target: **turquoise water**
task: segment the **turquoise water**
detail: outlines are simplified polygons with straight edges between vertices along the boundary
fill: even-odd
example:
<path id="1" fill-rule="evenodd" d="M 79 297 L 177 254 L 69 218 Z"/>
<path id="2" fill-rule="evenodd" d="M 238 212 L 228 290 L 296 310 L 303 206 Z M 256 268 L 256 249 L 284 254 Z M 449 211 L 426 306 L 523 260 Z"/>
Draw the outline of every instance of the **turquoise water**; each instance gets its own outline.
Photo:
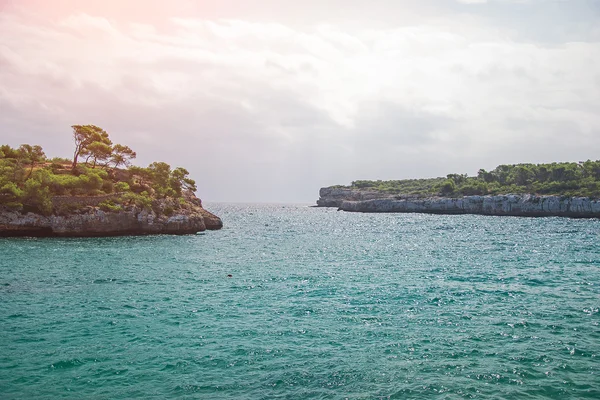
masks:
<path id="1" fill-rule="evenodd" d="M 191 236 L 169 236 L 86 239 L 0 239 L 0 399 L 32 398 L 113 399 L 144 398 L 233 398 L 237 399 L 368 398 L 600 398 L 600 221 L 563 219 L 405 214 L 356 214 L 302 206 L 213 204 L 208 208 L 224 218 L 224 230 Z"/>

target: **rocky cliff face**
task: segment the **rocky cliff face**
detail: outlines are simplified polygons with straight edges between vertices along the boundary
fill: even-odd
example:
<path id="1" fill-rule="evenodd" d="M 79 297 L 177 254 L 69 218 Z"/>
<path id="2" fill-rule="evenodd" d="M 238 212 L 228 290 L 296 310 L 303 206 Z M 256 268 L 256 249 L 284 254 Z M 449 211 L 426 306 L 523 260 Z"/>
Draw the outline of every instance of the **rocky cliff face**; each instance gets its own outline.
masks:
<path id="1" fill-rule="evenodd" d="M 203 231 L 220 229 L 223 225 L 221 219 L 203 208 L 199 199 L 188 196 L 184 205 L 174 212 L 164 213 L 160 211 L 160 203 L 152 210 L 139 208 L 135 206 L 127 207 L 120 211 L 104 211 L 94 206 L 89 206 L 65 215 L 53 215 L 47 216 L 31 213 L 23 213 L 0 208 L 0 236 L 8 237 L 15 236 L 75 236 L 79 237 L 90 236 L 145 235 L 152 234 L 192 234 Z"/>
<path id="2" fill-rule="evenodd" d="M 317 202 L 317 206 L 337 207 L 341 210 L 357 212 L 411 212 L 422 213 L 455 214 L 505 215 L 516 216 L 558 216 L 588 218 L 600 218 L 600 201 L 584 197 L 539 196 L 531 195 L 466 196 L 459 198 L 432 197 L 428 198 L 412 198 L 408 196 L 396 196 L 343 188 L 322 188 L 320 192 L 320 198 Z"/>
<path id="3" fill-rule="evenodd" d="M 317 202 L 318 207 L 340 207 L 344 201 L 362 201 L 386 198 L 382 193 L 374 191 L 360 190 L 355 190 L 347 188 L 333 187 L 320 188 L 320 198 Z"/>

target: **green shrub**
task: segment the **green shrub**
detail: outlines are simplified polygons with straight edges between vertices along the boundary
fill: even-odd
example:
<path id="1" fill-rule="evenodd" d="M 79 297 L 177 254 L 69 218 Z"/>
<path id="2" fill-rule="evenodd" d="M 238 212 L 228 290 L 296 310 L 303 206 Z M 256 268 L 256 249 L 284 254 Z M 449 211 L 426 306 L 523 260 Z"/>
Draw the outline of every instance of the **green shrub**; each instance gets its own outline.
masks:
<path id="1" fill-rule="evenodd" d="M 115 204 L 113 200 L 106 200 L 100 203 L 99 204 L 99 208 L 104 211 L 109 212 L 118 212 L 123 210 L 122 206 L 118 204 Z"/>
<path id="2" fill-rule="evenodd" d="M 65 203 L 57 206 L 55 204 L 54 209 L 54 213 L 58 215 L 68 215 L 81 210 L 85 208 L 86 206 L 78 204 L 79 203 Z"/>
<path id="3" fill-rule="evenodd" d="M 23 204 L 31 208 L 35 211 L 39 212 L 45 215 L 51 215 L 53 208 L 49 187 L 43 185 L 39 180 L 31 178 L 26 181 L 23 190 Z"/>
<path id="4" fill-rule="evenodd" d="M 129 184 L 126 182 L 117 182 L 114 186 L 114 190 L 117 192 L 126 192 L 131 190 Z"/>
<path id="5" fill-rule="evenodd" d="M 62 164 L 71 164 L 72 162 L 73 161 L 67 158 L 57 157 L 55 157 L 51 159 L 52 164 L 53 163 Z"/>
<path id="6" fill-rule="evenodd" d="M 439 186 L 439 193 L 442 195 L 451 195 L 455 192 L 456 188 L 456 185 L 453 179 L 446 179 L 446 181 Z"/>
<path id="7" fill-rule="evenodd" d="M 460 193 L 465 196 L 478 195 L 484 195 L 488 193 L 488 188 L 487 183 L 479 181 L 480 182 L 474 182 L 461 187 L 460 188 Z"/>
<path id="8" fill-rule="evenodd" d="M 19 189 L 16 184 L 12 182 L 5 183 L 0 189 L 0 204 L 4 201 L 7 203 L 16 201 L 22 198 L 23 194 L 23 190 Z"/>
<path id="9" fill-rule="evenodd" d="M 104 180 L 101 189 L 103 192 L 108 194 L 113 193 L 115 184 L 110 180 Z"/>
<path id="10" fill-rule="evenodd" d="M 53 161 L 49 167 L 51 172 L 54 174 L 57 174 L 65 170 L 64 166 L 61 164 Z"/>
<path id="11" fill-rule="evenodd" d="M 9 209 L 15 211 L 21 211 L 23 208 L 23 204 L 20 202 L 14 201 L 10 201 L 3 204 L 3 205 Z"/>
<path id="12" fill-rule="evenodd" d="M 94 173 L 91 173 L 87 176 L 87 180 L 84 184 L 82 180 L 82 182 L 85 188 L 89 190 L 90 191 L 99 190 L 101 189 L 103 184 L 103 180 L 98 174 Z M 80 175 L 80 179 L 84 178 Z"/>
<path id="13" fill-rule="evenodd" d="M 152 199 L 147 192 L 143 192 L 139 194 L 131 192 L 126 192 L 128 193 L 123 194 L 121 198 L 123 202 L 142 208 L 147 209 L 152 209 Z"/>
<path id="14" fill-rule="evenodd" d="M 49 187 L 52 194 L 56 195 L 60 195 L 71 194 L 73 190 L 80 186 L 80 178 L 70 175 L 52 175 L 49 183 Z"/>

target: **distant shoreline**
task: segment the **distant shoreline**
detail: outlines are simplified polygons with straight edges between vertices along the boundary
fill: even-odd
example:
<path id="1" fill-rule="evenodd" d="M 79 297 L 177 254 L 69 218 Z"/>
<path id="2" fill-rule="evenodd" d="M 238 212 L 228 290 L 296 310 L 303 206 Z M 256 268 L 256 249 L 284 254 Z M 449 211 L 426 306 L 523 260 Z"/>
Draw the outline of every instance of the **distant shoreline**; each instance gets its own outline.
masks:
<path id="1" fill-rule="evenodd" d="M 509 194 L 505 195 L 446 197 L 428 197 L 424 198 L 392 196 L 370 191 L 366 191 L 335 187 L 328 187 L 320 189 L 320 198 L 317 202 L 317 207 L 337 207 L 340 211 L 371 213 L 417 213 L 440 214 L 469 214 L 503 216 L 548 217 L 594 218 L 600 218 L 600 200 L 584 197 L 520 195 Z"/>

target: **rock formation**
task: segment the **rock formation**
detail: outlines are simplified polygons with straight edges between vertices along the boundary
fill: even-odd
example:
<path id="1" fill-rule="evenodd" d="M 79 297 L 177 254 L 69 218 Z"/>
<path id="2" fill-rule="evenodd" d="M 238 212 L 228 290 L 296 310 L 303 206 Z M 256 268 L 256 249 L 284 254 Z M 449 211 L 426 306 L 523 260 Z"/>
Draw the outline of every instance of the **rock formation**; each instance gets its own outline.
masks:
<path id="1" fill-rule="evenodd" d="M 152 209 L 141 208 L 133 205 L 118 211 L 104 211 L 99 207 L 92 205 L 85 206 L 66 214 L 46 216 L 29 212 L 23 213 L 5 208 L 0 208 L 0 236 L 6 237 L 19 236 L 36 236 L 40 237 L 55 236 L 69 236 L 73 237 L 166 234 L 193 234 L 203 231 L 220 229 L 223 225 L 221 219 L 203 208 L 200 200 L 190 193 L 186 195 L 184 204 L 174 211 L 166 208 L 171 206 L 167 200 L 155 200 Z M 90 205 L 95 202 L 90 199 Z M 80 197 L 77 202 L 82 202 Z"/>
<path id="2" fill-rule="evenodd" d="M 418 197 L 391 195 L 377 192 L 335 187 L 328 187 L 320 189 L 320 198 L 316 204 L 321 207 L 337 207 L 341 210 L 355 212 L 390 212 L 452 214 L 470 214 L 520 216 L 559 216 L 581 218 L 600 218 L 600 200 L 582 197 L 520 195 L 466 196 L 457 198 L 435 197 L 420 198 Z"/>

